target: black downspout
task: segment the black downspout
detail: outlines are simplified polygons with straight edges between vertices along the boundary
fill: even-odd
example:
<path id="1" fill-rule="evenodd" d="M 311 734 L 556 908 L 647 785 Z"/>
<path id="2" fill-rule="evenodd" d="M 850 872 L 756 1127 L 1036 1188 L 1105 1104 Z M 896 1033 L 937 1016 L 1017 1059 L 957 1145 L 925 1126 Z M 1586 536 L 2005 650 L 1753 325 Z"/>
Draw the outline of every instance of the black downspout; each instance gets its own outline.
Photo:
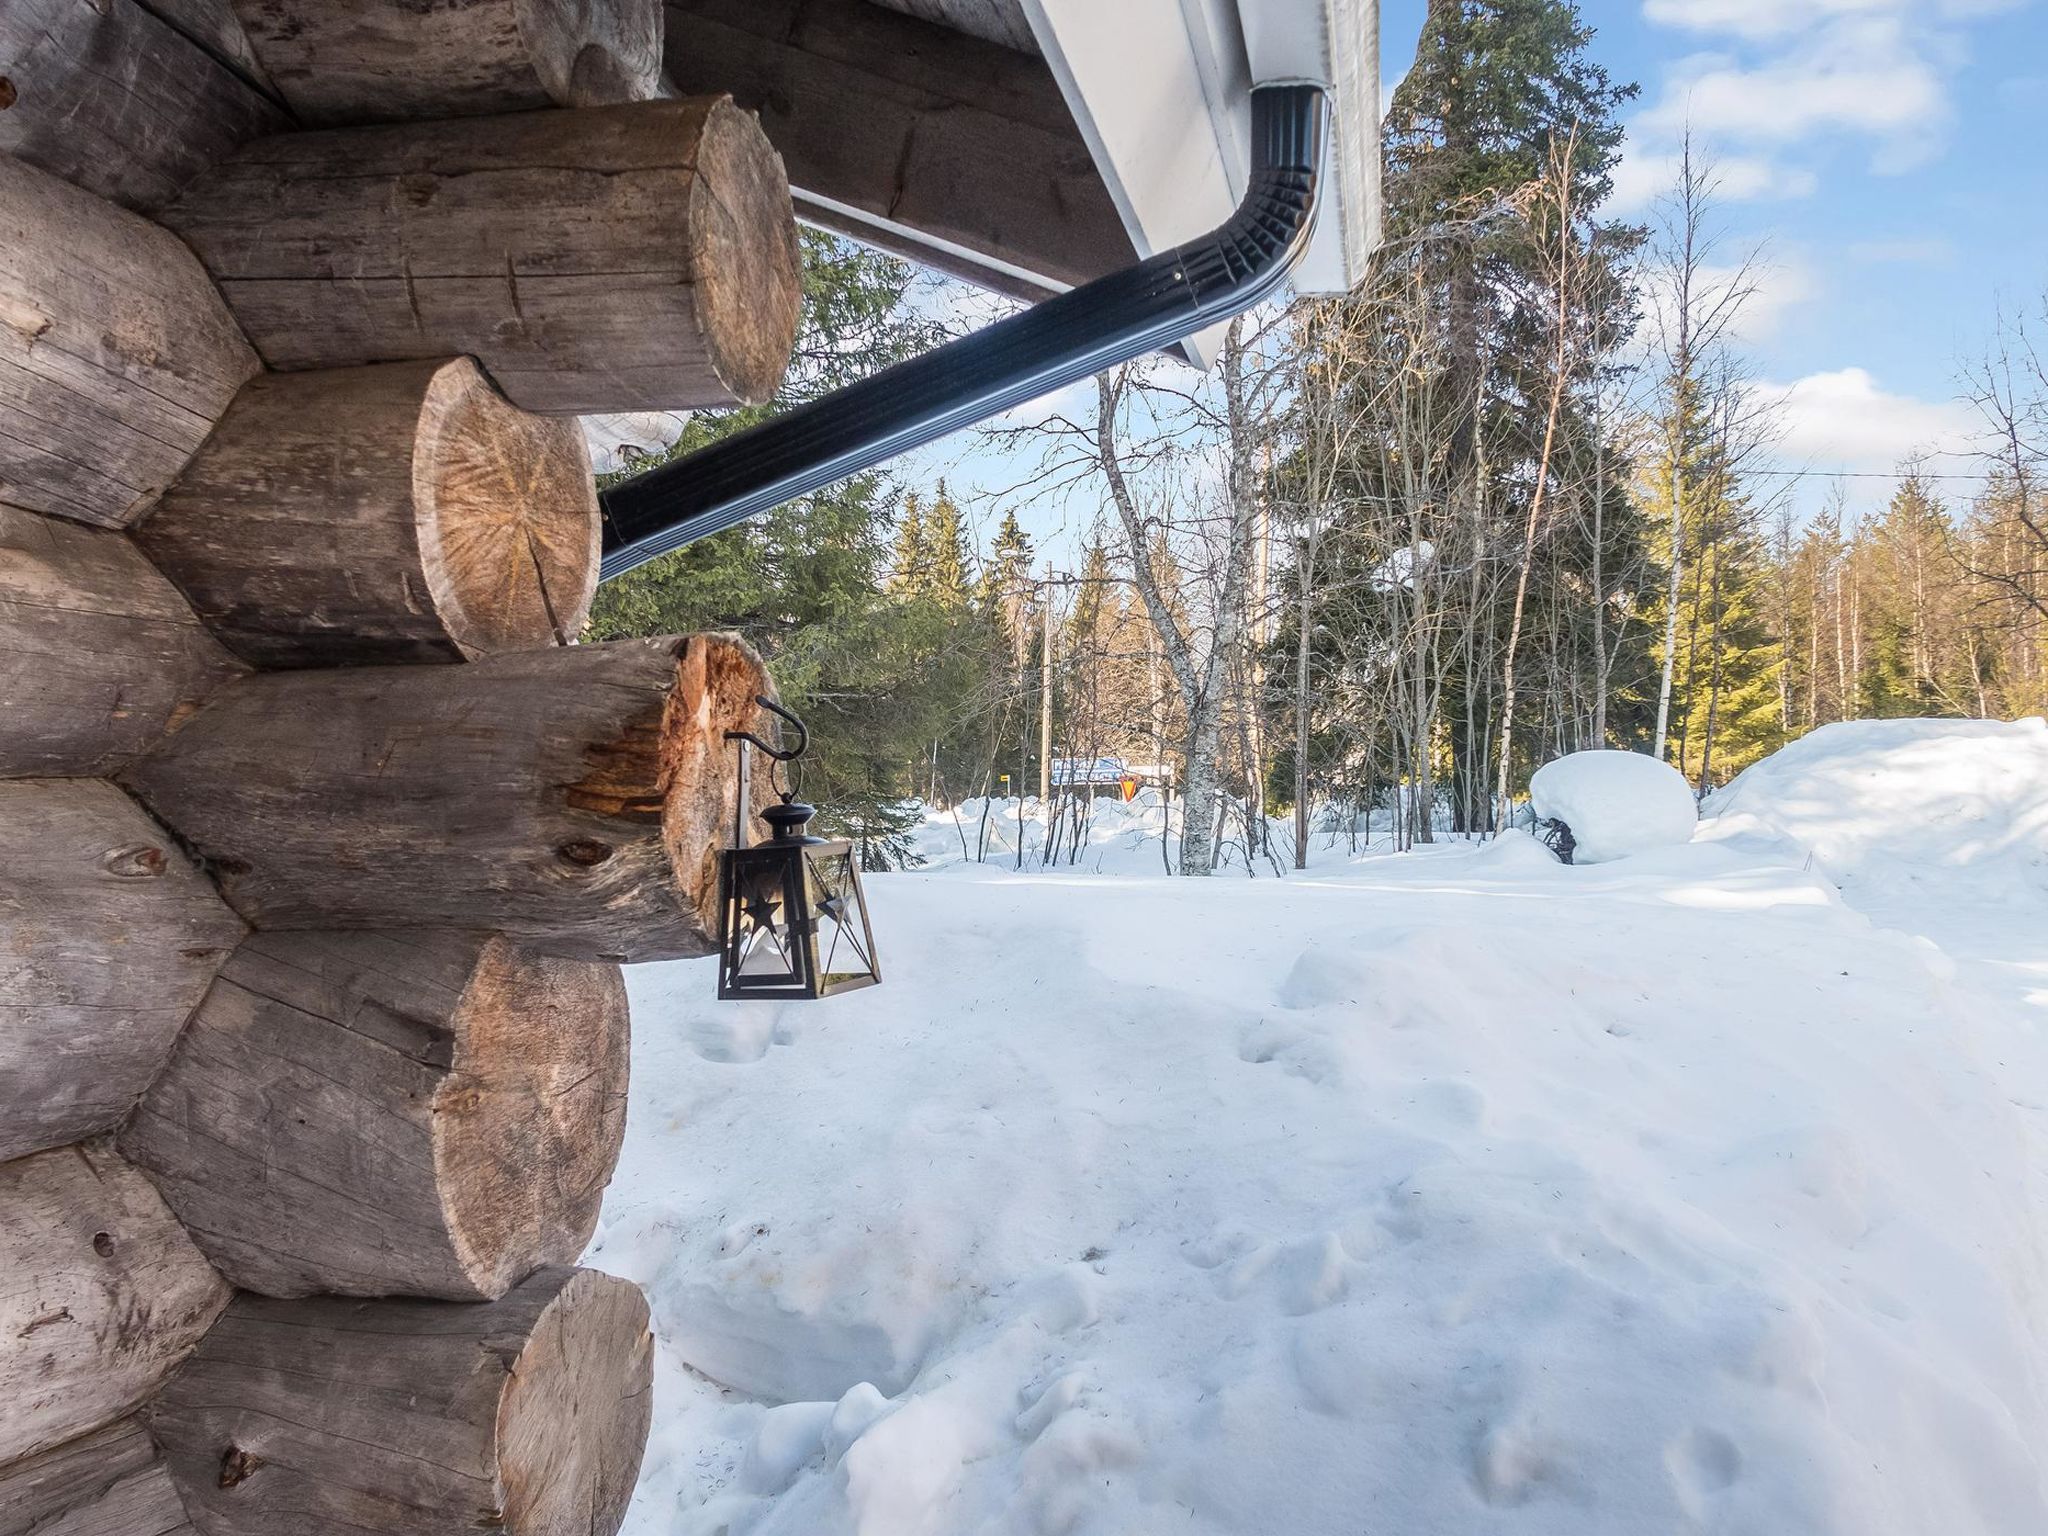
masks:
<path id="1" fill-rule="evenodd" d="M 1251 94 L 1251 168 L 1246 196 L 1230 220 L 1210 234 L 1088 284 L 686 456 L 615 484 L 600 495 L 603 526 L 602 579 L 610 579 L 657 557 L 1014 406 L 1173 343 L 1249 310 L 1276 290 L 1306 247 L 1317 210 L 1326 134 L 1325 91 L 1313 83 L 1258 86 Z"/>

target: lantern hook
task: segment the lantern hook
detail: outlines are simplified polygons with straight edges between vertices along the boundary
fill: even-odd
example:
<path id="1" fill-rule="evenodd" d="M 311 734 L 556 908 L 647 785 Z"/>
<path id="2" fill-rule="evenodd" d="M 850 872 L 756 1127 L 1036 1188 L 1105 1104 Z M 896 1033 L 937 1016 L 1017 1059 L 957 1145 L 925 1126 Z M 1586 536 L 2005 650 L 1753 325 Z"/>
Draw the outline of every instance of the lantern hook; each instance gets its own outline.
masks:
<path id="1" fill-rule="evenodd" d="M 757 696 L 756 703 L 792 726 L 797 734 L 797 744 L 791 749 L 779 749 L 748 731 L 727 731 L 724 736 L 727 741 L 743 741 L 751 744 L 779 763 L 787 763 L 803 756 L 808 746 L 808 731 L 803 721 L 792 712 L 766 696 Z"/>

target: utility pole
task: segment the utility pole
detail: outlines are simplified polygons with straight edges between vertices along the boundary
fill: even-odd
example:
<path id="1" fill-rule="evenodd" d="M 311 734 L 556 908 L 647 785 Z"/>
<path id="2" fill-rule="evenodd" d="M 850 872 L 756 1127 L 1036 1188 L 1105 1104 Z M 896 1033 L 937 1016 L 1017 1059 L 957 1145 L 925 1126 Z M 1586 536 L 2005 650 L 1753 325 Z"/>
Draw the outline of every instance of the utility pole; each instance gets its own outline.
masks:
<path id="1" fill-rule="evenodd" d="M 1053 575 L 1048 565 L 1046 576 L 1039 586 L 1042 630 L 1041 641 L 1040 759 L 1039 798 L 1049 818 L 1051 805 L 1053 628 L 1052 607 Z"/>

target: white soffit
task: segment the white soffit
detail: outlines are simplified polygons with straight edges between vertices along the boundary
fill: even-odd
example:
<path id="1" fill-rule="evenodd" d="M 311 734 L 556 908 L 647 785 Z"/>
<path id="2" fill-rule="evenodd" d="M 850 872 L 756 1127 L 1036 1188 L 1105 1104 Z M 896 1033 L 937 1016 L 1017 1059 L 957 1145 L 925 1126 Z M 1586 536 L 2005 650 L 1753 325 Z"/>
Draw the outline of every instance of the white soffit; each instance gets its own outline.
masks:
<path id="1" fill-rule="evenodd" d="M 1309 251 L 1294 275 L 1299 292 L 1343 293 L 1359 279 L 1379 235 L 1379 93 L 1378 0 L 1022 0 L 1028 18 L 1139 253 L 1145 257 L 1207 232 L 1229 218 L 1246 181 L 1250 85 L 1308 79 L 1330 87 L 1332 102 L 1332 184 Z"/>

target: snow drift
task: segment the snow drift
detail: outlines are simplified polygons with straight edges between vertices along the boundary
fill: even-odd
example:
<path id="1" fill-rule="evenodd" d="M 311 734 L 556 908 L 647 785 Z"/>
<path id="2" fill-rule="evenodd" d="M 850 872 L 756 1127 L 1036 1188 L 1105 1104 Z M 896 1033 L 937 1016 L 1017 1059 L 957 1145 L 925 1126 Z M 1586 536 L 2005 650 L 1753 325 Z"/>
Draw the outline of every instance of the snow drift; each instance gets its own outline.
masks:
<path id="1" fill-rule="evenodd" d="M 824 1004 L 716 1004 L 704 964 L 633 968 L 635 1057 L 628 1144 L 591 1259 L 648 1286 L 660 1338 L 655 1429 L 629 1529 L 636 1536 L 1248 1533 L 1615 1536 L 1704 1531 L 1775 1536 L 2016 1536 L 2048 1529 L 2048 1219 L 2044 1052 L 2021 997 L 1927 940 L 1874 925 L 1822 872 L 2025 870 L 2048 799 L 2039 726 L 1819 736 L 1732 785 L 1701 840 L 1580 872 L 1560 868 L 1526 835 L 1278 880 L 1012 875 L 977 865 L 871 881 L 886 985 Z M 2008 965 L 2048 963 L 2042 905 L 2014 901 L 1983 943 Z M 1840 785 L 1920 815 L 1881 837 L 1840 813 Z M 1930 742 L 1984 742 L 2013 771 L 1965 769 Z M 1956 805 L 1998 805 L 1996 815 L 1941 822 L 1927 785 L 1953 778 Z"/>
<path id="2" fill-rule="evenodd" d="M 1745 771 L 1706 803 L 1717 836 L 1760 834 L 1785 839 L 1813 858 L 1816 868 L 1847 887 L 1964 882 L 1978 900 L 2048 896 L 2048 721 L 2035 717 L 2017 722 L 1908 720 L 1860 721 L 1826 725 Z"/>

